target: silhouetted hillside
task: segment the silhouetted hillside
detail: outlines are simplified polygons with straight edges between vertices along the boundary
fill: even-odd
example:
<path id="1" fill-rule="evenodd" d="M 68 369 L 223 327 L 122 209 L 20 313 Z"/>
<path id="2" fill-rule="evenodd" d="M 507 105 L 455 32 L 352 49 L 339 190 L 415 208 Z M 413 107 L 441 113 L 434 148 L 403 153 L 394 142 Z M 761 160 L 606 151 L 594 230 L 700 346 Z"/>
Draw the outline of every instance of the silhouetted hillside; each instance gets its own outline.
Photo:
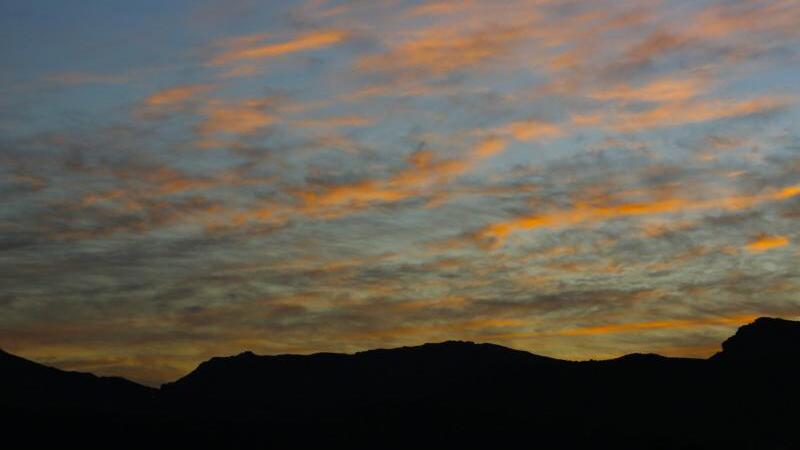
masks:
<path id="1" fill-rule="evenodd" d="M 722 351 L 714 355 L 712 359 L 720 361 L 735 362 L 749 362 L 753 363 L 770 361 L 774 362 L 794 364 L 800 359 L 800 327 L 797 322 L 783 319 L 761 317 L 753 323 L 740 327 L 734 335 L 722 343 Z"/>
<path id="2" fill-rule="evenodd" d="M 184 377 L 155 391 L 125 381 L 51 369 L 4 353 L 0 357 L 4 397 L 1 401 L 14 433 L 29 433 L 36 443 L 63 442 L 65 436 L 93 449 L 113 441 L 115 448 L 151 445 L 211 448 L 274 448 L 336 445 L 386 447 L 481 445 L 493 448 L 520 445 L 533 448 L 619 448 L 642 449 L 715 448 L 800 448 L 797 377 L 800 322 L 763 318 L 745 326 L 723 344 L 723 351 L 708 360 L 634 354 L 611 360 L 576 362 L 553 359 L 495 345 L 455 341 L 349 354 L 333 354 L 259 356 L 247 351 L 236 356 L 212 358 Z M 53 436 L 37 434 L 40 429 L 56 430 Z M 88 402 L 75 408 L 83 396 Z"/>
<path id="3" fill-rule="evenodd" d="M 495 345 L 452 341 L 443 343 L 384 350 L 375 350 L 352 354 L 323 353 L 305 356 L 295 355 L 257 356 L 249 352 L 226 358 L 214 358 L 202 364 L 193 372 L 178 381 L 164 385 L 161 390 L 168 398 L 191 402 L 200 399 L 228 404 L 236 403 L 238 408 L 268 412 L 282 413 L 288 410 L 303 411 L 309 403 L 315 404 L 317 409 L 355 409 L 375 404 L 418 401 L 481 383 L 490 386 L 502 382 L 507 378 L 518 378 L 537 371 L 550 374 L 553 370 L 573 364 Z M 255 400 L 261 398 L 263 402 L 240 402 L 243 397 Z"/>
<path id="4" fill-rule="evenodd" d="M 158 391 L 119 377 L 99 377 L 89 373 L 65 371 L 36 363 L 0 350 L 0 393 L 3 405 L 13 405 L 30 409 L 56 407 L 74 409 L 111 408 L 116 410 L 122 406 L 130 407 L 139 406 L 156 396 Z"/>

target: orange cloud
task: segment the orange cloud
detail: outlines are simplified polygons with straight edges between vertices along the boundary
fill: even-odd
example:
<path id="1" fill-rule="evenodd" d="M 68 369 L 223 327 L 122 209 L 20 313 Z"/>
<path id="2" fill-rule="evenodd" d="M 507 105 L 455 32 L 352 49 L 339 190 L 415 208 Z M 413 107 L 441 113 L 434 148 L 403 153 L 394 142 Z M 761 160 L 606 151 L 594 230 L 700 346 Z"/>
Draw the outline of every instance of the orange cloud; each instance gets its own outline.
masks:
<path id="1" fill-rule="evenodd" d="M 708 91 L 707 84 L 723 71 L 736 72 L 730 65 L 764 51 L 765 42 L 789 41 L 800 35 L 797 25 L 800 11 L 791 1 L 774 1 L 745 1 L 714 5 L 682 17 L 680 22 L 663 21 L 668 15 L 660 8 L 638 8 L 636 2 L 618 2 L 601 9 L 594 8 L 558 19 L 556 27 L 549 27 L 542 21 L 536 42 L 547 57 L 542 61 L 534 57 L 535 70 L 544 67 L 550 71 L 552 81 L 536 90 L 538 94 L 550 93 L 624 102 L 668 102 L 670 106 L 639 117 L 638 111 L 621 114 L 607 111 L 577 115 L 581 125 L 604 125 L 620 131 L 684 124 L 757 113 L 752 109 L 771 110 L 768 105 L 757 105 L 729 100 L 720 102 L 692 100 Z M 711 53 L 721 45 L 733 49 L 722 57 L 715 56 L 710 60 L 693 62 L 681 70 L 682 76 L 673 80 L 659 80 L 641 85 L 628 86 L 608 85 L 608 80 L 635 79 L 643 67 L 679 52 L 693 53 L 699 51 Z M 586 92 L 586 86 L 595 86 Z"/>
<path id="2" fill-rule="evenodd" d="M 749 100 L 695 100 L 663 103 L 653 108 L 642 111 L 601 111 L 585 114 L 577 114 L 573 116 L 573 123 L 577 125 L 596 127 L 607 127 L 622 132 L 633 132 L 646 129 L 678 126 L 693 123 L 746 116 L 773 111 L 788 106 L 792 101 L 785 97 L 763 96 Z"/>
<path id="3" fill-rule="evenodd" d="M 444 29 L 433 27 L 422 31 L 408 40 L 392 46 L 385 52 L 361 58 L 357 63 L 358 70 L 370 72 L 384 72 L 398 74 L 424 73 L 436 76 L 442 76 L 463 69 L 476 66 L 492 58 L 506 53 L 512 45 L 526 36 L 526 28 L 521 26 L 499 27 L 466 34 L 454 27 Z"/>
<path id="4" fill-rule="evenodd" d="M 660 79 L 640 86 L 617 86 L 590 93 L 588 97 L 603 100 L 611 100 L 645 102 L 670 102 L 687 100 L 695 97 L 702 93 L 708 84 L 705 80 L 686 78 L 673 79 L 673 78 Z"/>
<path id="5" fill-rule="evenodd" d="M 510 134 L 517 140 L 526 141 L 543 138 L 553 138 L 561 136 L 563 132 L 557 125 L 550 123 L 532 119 L 529 120 L 514 122 L 507 126 L 506 130 Z"/>
<path id="6" fill-rule="evenodd" d="M 552 334 L 562 336 L 578 336 L 612 334 L 625 333 L 659 329 L 692 328 L 717 325 L 739 325 L 750 322 L 756 319 L 759 315 L 737 315 L 739 316 L 719 317 L 711 317 L 695 319 L 679 319 L 639 322 L 584 327 L 561 330 Z"/>
<path id="7" fill-rule="evenodd" d="M 246 60 L 256 60 L 287 55 L 300 52 L 326 48 L 344 41 L 348 35 L 345 31 L 337 30 L 322 30 L 304 34 L 287 41 L 258 45 L 254 45 L 254 39 L 248 39 L 240 42 L 212 59 L 210 64 L 216 66 L 224 65 L 232 62 Z"/>
<path id="8" fill-rule="evenodd" d="M 473 153 L 476 157 L 481 159 L 493 156 L 503 152 L 507 145 L 505 140 L 495 137 L 489 137 L 480 142 L 474 149 Z"/>
<path id="9" fill-rule="evenodd" d="M 374 120 L 370 118 L 358 116 L 332 116 L 330 117 L 307 119 L 300 120 L 294 123 L 300 126 L 310 128 L 328 128 L 351 127 L 362 127 L 372 124 Z"/>
<path id="10" fill-rule="evenodd" d="M 633 202 L 605 205 L 595 205 L 580 203 L 569 209 L 519 217 L 509 220 L 488 225 L 477 233 L 477 237 L 481 240 L 487 241 L 494 247 L 500 246 L 509 234 L 517 230 L 560 227 L 585 223 L 601 222 L 623 217 L 642 216 L 714 209 L 731 210 L 739 210 L 749 208 L 763 202 L 784 200 L 800 195 L 800 186 L 791 186 L 777 190 L 749 196 L 734 196 L 705 200 L 698 200 L 676 197 L 665 197 L 647 202 Z"/>
<path id="11" fill-rule="evenodd" d="M 790 240 L 784 236 L 770 236 L 764 235 L 752 240 L 747 246 L 748 251 L 753 252 L 761 252 L 790 245 Z"/>
<path id="12" fill-rule="evenodd" d="M 775 199 L 787 199 L 795 197 L 800 195 L 800 185 L 793 186 L 789 186 L 782 189 L 778 191 L 775 195 Z"/>
<path id="13" fill-rule="evenodd" d="M 523 326 L 525 322 L 519 319 L 495 318 L 479 318 L 441 323 L 425 324 L 414 326 L 400 326 L 389 328 L 360 331 L 344 334 L 342 339 L 368 340 L 401 338 L 410 336 L 419 339 L 431 339 L 437 336 L 444 336 L 450 339 L 456 338 L 466 333 L 473 333 L 493 329 L 511 328 Z"/>
<path id="14" fill-rule="evenodd" d="M 211 85 L 201 84 L 194 84 L 190 85 L 186 85 L 169 88 L 158 91 L 145 99 L 144 104 L 151 107 L 160 107 L 169 106 L 182 103 L 193 98 L 198 95 L 206 92 L 211 89 Z"/>
<path id="15" fill-rule="evenodd" d="M 694 39 L 684 35 L 678 34 L 671 31 L 658 31 L 626 51 L 624 61 L 628 64 L 642 64 L 664 56 L 669 53 L 687 47 L 693 43 Z"/>
<path id="16" fill-rule="evenodd" d="M 312 215 L 319 215 L 330 218 L 362 209 L 373 203 L 392 203 L 415 197 L 430 196 L 436 198 L 438 205 L 443 200 L 438 188 L 470 170 L 481 160 L 502 152 L 507 144 L 504 140 L 496 137 L 488 137 L 478 141 L 463 159 L 436 159 L 433 152 L 425 150 L 412 153 L 407 159 L 408 167 L 397 172 L 385 179 L 371 179 L 314 190 L 299 191 L 294 194 L 303 201 L 302 212 Z"/>
<path id="17" fill-rule="evenodd" d="M 198 133 L 202 135 L 208 135 L 220 133 L 245 135 L 254 133 L 266 126 L 273 124 L 277 119 L 263 110 L 269 105 L 269 100 L 259 99 L 250 99 L 232 103 L 213 102 L 203 109 L 206 119 L 198 126 Z"/>
<path id="18" fill-rule="evenodd" d="M 698 245 L 686 251 L 673 256 L 667 259 L 648 265 L 648 269 L 652 271 L 662 271 L 671 270 L 678 266 L 700 257 L 704 256 L 715 250 L 706 246 Z M 723 252 L 727 252 L 730 250 L 726 248 L 722 248 L 717 250 Z"/>
<path id="19" fill-rule="evenodd" d="M 726 5 L 714 5 L 700 11 L 689 26 L 688 34 L 706 39 L 722 39 L 734 34 L 739 34 L 750 37 L 751 33 L 766 32 L 788 36 L 795 36 L 800 35 L 797 25 L 800 20 L 800 9 L 793 1 L 766 1 L 760 2 L 750 1 L 742 5 L 734 3 L 730 6 Z"/>
<path id="20" fill-rule="evenodd" d="M 462 12 L 466 6 L 474 4 L 474 0 L 463 0 L 459 1 L 444 1 L 426 2 L 411 8 L 408 12 L 409 15 L 414 16 L 435 16 Z"/>

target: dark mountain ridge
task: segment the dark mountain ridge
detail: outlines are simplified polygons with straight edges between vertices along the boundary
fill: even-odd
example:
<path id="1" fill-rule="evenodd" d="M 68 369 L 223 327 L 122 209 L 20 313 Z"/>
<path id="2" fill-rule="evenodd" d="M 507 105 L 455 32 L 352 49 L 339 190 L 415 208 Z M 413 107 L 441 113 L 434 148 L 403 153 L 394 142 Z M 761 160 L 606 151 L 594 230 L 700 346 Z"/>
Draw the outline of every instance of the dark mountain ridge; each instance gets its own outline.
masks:
<path id="1" fill-rule="evenodd" d="M 760 317 L 752 323 L 740 327 L 734 335 L 722 343 L 722 351 L 712 356 L 712 360 L 731 362 L 770 362 L 781 363 L 785 362 L 792 363 L 800 358 L 800 322 L 776 318 Z"/>
<path id="2" fill-rule="evenodd" d="M 138 384 L 121 377 L 101 377 L 88 373 L 62 370 L 36 363 L 0 350 L 0 394 L 2 398 L 1 405 L 11 404 L 29 409 L 35 409 L 44 407 L 83 408 L 119 408 L 122 403 L 127 407 L 141 407 L 157 395 L 158 390 Z"/>
<path id="3" fill-rule="evenodd" d="M 258 356 L 249 351 L 233 356 L 212 358 L 184 377 L 155 390 L 125 380 L 57 370 L 0 351 L 0 410 L 9 429 L 33 439 L 37 447 L 53 438 L 72 440 L 93 448 L 112 439 L 117 447 L 140 446 L 152 441 L 208 448 L 252 447 L 263 448 L 328 444 L 393 447 L 427 444 L 453 445 L 500 444 L 526 440 L 535 448 L 800 448 L 800 440 L 794 430 L 799 419 L 800 322 L 762 318 L 744 326 L 722 344 L 722 351 L 708 359 L 671 358 L 653 354 L 633 354 L 610 360 L 577 362 L 554 359 L 496 345 L 457 341 L 346 354 L 331 354 Z M 58 431 L 50 436 L 35 433 L 41 427 Z"/>

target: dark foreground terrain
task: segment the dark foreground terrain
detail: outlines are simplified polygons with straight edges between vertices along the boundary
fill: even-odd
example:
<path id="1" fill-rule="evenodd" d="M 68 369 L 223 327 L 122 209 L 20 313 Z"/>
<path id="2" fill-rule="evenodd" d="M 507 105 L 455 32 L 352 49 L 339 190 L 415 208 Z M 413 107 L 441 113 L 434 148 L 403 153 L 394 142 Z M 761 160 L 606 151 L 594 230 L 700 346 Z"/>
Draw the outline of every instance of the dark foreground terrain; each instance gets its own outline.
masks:
<path id="1" fill-rule="evenodd" d="M 57 370 L 0 351 L 0 437 L 3 448 L 108 448 L 333 448 L 343 447 L 400 448 L 470 447 L 552 449 L 577 448 L 652 449 L 800 449 L 800 322 L 763 318 L 743 327 L 722 344 L 722 351 L 707 360 L 671 358 L 650 354 L 635 354 L 612 360 L 575 362 L 552 359 L 491 344 L 452 342 L 348 354 L 258 356 L 249 352 L 209 360 L 183 378 L 154 390 L 123 379 Z"/>

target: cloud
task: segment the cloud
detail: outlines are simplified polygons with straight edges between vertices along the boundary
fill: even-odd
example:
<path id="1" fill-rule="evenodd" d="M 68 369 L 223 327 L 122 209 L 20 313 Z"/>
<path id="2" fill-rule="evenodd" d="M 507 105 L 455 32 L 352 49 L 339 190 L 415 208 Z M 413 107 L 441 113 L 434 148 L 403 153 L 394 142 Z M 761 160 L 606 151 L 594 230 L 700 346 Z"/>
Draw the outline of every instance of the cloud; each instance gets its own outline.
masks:
<path id="1" fill-rule="evenodd" d="M 652 81 L 639 86 L 631 86 L 625 85 L 613 86 L 589 93 L 589 97 L 600 100 L 611 100 L 629 102 L 670 102 L 685 101 L 704 93 L 709 86 L 708 81 L 697 78 L 675 78 L 669 77 Z"/>
<path id="2" fill-rule="evenodd" d="M 456 320 L 449 321 L 443 324 L 433 324 L 410 326 L 400 326 L 352 332 L 343 336 L 343 339 L 361 341 L 374 342 L 404 338 L 411 338 L 424 341 L 434 341 L 444 339 L 455 339 L 468 333 L 478 333 L 493 330 L 520 326 L 525 323 L 519 319 L 483 318 L 478 319 Z"/>
<path id="3" fill-rule="evenodd" d="M 785 96 L 765 95 L 749 100 L 736 100 L 732 99 L 716 100 L 697 99 L 693 100 L 662 103 L 650 109 L 633 111 L 627 110 L 597 111 L 590 113 L 580 113 L 573 115 L 572 120 L 576 125 L 594 127 L 606 127 L 621 132 L 635 132 L 654 128 L 673 127 L 682 125 L 763 114 L 783 109 L 795 102 Z"/>
<path id="4" fill-rule="evenodd" d="M 149 107 L 154 107 L 163 108 L 172 106 L 183 103 L 187 101 L 192 100 L 197 96 L 208 92 L 213 86 L 205 84 L 191 84 L 189 85 L 184 85 L 167 88 L 153 93 L 144 100 L 144 104 Z"/>
<path id="5" fill-rule="evenodd" d="M 144 234 L 185 221 L 192 220 L 196 223 L 213 222 L 221 209 L 221 205 L 202 196 L 193 196 L 174 200 L 138 199 L 124 202 L 118 207 L 113 206 L 101 207 L 93 204 L 83 209 L 76 210 L 64 209 L 55 212 L 58 216 L 53 223 L 43 222 L 41 226 L 51 239 L 71 241 L 96 239 L 122 233 Z"/>
<path id="6" fill-rule="evenodd" d="M 374 119 L 366 117 L 352 115 L 350 116 L 332 116 L 320 118 L 312 118 L 295 121 L 293 124 L 298 126 L 315 130 L 348 127 L 364 127 L 374 123 Z"/>
<path id="7" fill-rule="evenodd" d="M 371 207 L 397 203 L 408 200 L 421 199 L 426 200 L 428 207 L 437 207 L 458 196 L 466 194 L 489 194 L 493 189 L 480 189 L 473 193 L 466 189 L 453 187 L 454 181 L 474 168 L 480 161 L 500 154 L 507 146 L 507 141 L 490 133 L 485 137 L 479 137 L 462 157 L 442 158 L 430 150 L 420 150 L 407 155 L 404 168 L 394 170 L 384 177 L 371 177 L 343 183 L 310 183 L 300 188 L 286 190 L 288 195 L 296 199 L 297 203 L 285 203 L 263 202 L 235 214 L 230 223 L 236 226 L 259 223 L 282 224 L 294 218 L 308 217 L 328 220 L 359 213 Z M 485 134 L 481 130 L 470 134 Z"/>
<path id="8" fill-rule="evenodd" d="M 751 252 L 761 252 L 777 248 L 784 247 L 790 244 L 790 240 L 784 236 L 774 236 L 762 235 L 748 243 L 747 250 Z"/>
<path id="9" fill-rule="evenodd" d="M 532 119 L 529 120 L 513 122 L 506 127 L 507 132 L 517 140 L 527 141 L 544 138 L 554 138 L 562 136 L 564 132 L 560 127 L 552 123 Z"/>
<path id="10" fill-rule="evenodd" d="M 647 216 L 718 209 L 723 210 L 739 210 L 753 207 L 764 202 L 779 201 L 800 196 L 800 186 L 789 186 L 784 188 L 772 190 L 753 195 L 740 195 L 700 200 L 688 198 L 666 196 L 649 201 L 637 202 L 625 202 L 606 204 L 576 203 L 572 208 L 519 217 L 506 221 L 493 223 L 478 231 L 476 235 L 479 241 L 494 247 L 502 245 L 506 237 L 514 231 L 544 228 L 556 228 L 579 224 L 605 222 L 610 220 L 627 217 Z"/>
<path id="11" fill-rule="evenodd" d="M 271 99 L 248 99 L 230 102 L 213 100 L 201 108 L 201 113 L 206 116 L 197 127 L 197 133 L 205 137 L 218 134 L 247 135 L 255 133 L 276 122 L 278 119 L 264 110 L 272 104 Z"/>
<path id="12" fill-rule="evenodd" d="M 473 151 L 475 157 L 480 159 L 492 157 L 503 152 L 507 145 L 506 141 L 497 137 L 488 137 L 478 144 Z"/>
<path id="13" fill-rule="evenodd" d="M 459 2 L 447 1 L 429 1 L 412 7 L 408 12 L 409 15 L 414 16 L 442 15 L 456 13 L 463 10 L 465 5 L 472 3 L 472 1 Z"/>
<path id="14" fill-rule="evenodd" d="M 766 33 L 788 37 L 800 35 L 796 25 L 800 17 L 800 9 L 790 1 L 782 0 L 769 0 L 765 1 L 739 1 L 726 4 L 712 5 L 699 11 L 686 31 L 691 35 L 707 39 L 719 40 L 735 35 L 740 36 L 745 39 L 752 38 L 754 33 Z"/>
<path id="15" fill-rule="evenodd" d="M 317 30 L 296 36 L 289 40 L 266 43 L 259 43 L 264 35 L 257 35 L 233 41 L 229 48 L 213 57 L 209 63 L 213 66 L 220 66 L 243 61 L 255 61 L 289 55 L 296 53 L 322 49 L 346 41 L 348 33 L 342 30 Z"/>
<path id="16" fill-rule="evenodd" d="M 736 326 L 751 322 L 756 319 L 759 315 L 749 314 L 724 317 L 710 317 L 686 319 L 677 319 L 624 323 L 582 327 L 561 330 L 554 333 L 563 336 L 572 336 L 595 335 L 627 333 L 661 329 L 694 328 L 721 325 Z"/>
<path id="17" fill-rule="evenodd" d="M 432 28 L 424 30 L 400 43 L 391 43 L 389 48 L 384 52 L 365 56 L 359 59 L 356 64 L 357 69 L 364 72 L 381 72 L 400 77 L 407 75 L 423 74 L 435 77 L 445 76 L 462 69 L 475 68 L 507 53 L 513 45 L 526 36 L 526 29 L 520 25 L 512 27 L 495 27 L 473 32 L 456 31 L 456 29 L 440 28 Z"/>
<path id="18" fill-rule="evenodd" d="M 433 151 L 421 150 L 409 155 L 406 161 L 408 166 L 382 179 L 366 179 L 350 183 L 330 186 L 323 185 L 300 191 L 295 191 L 294 195 L 302 201 L 300 212 L 307 215 L 331 218 L 359 211 L 371 205 L 383 203 L 394 203 L 415 198 L 436 197 L 438 205 L 445 199 L 440 195 L 445 186 L 473 168 L 479 161 L 498 154 L 504 150 L 506 145 L 505 141 L 493 136 L 478 140 L 463 158 L 438 159 Z"/>

